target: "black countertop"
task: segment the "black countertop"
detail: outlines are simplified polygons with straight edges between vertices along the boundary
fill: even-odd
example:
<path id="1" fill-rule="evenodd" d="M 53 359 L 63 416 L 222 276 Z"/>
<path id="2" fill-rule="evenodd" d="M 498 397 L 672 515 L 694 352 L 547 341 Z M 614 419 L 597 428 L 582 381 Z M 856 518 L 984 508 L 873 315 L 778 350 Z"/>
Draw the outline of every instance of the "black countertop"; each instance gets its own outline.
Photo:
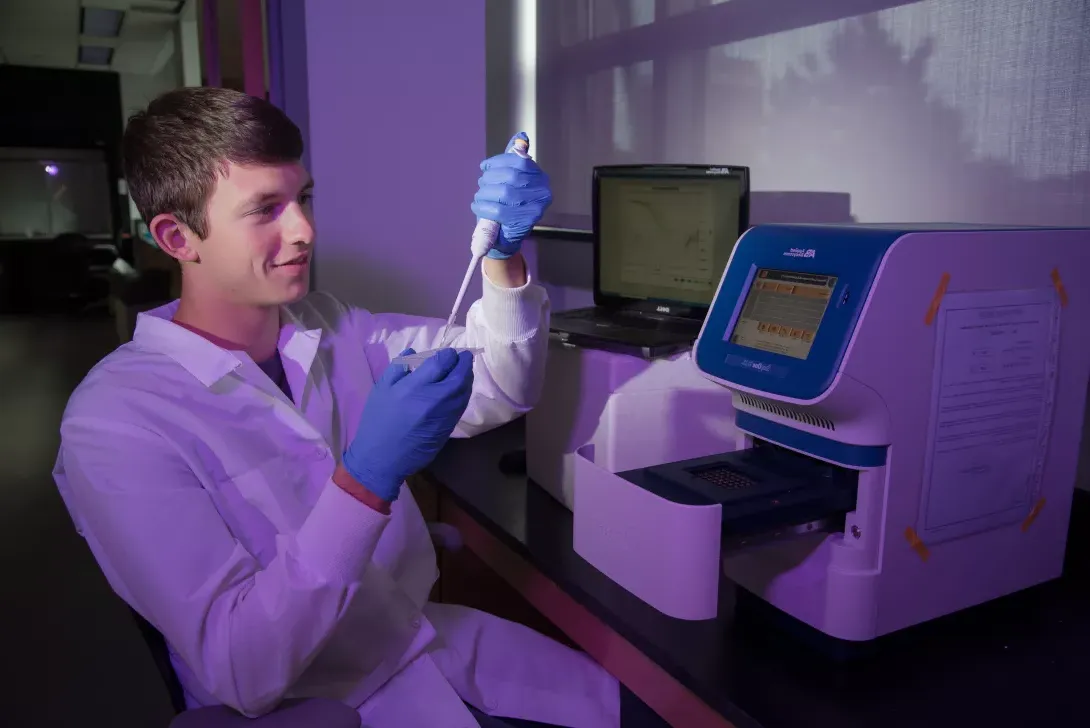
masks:
<path id="1" fill-rule="evenodd" d="M 472 439 L 451 441 L 435 462 L 430 472 L 469 515 L 709 705 L 740 728 L 776 728 L 820 726 L 863 728 L 998 726 L 1090 726 L 1090 494 L 1077 494 L 1063 578 L 902 632 L 880 641 L 874 654 L 842 663 L 806 645 L 798 636 L 771 624 L 758 609 L 738 608 L 753 601 L 725 579 L 721 582 L 719 617 L 691 623 L 665 616 L 621 588 L 576 554 L 572 548 L 573 514 L 525 476 L 504 475 L 497 464 L 502 454 L 524 447 L 524 425 L 519 421 Z"/>

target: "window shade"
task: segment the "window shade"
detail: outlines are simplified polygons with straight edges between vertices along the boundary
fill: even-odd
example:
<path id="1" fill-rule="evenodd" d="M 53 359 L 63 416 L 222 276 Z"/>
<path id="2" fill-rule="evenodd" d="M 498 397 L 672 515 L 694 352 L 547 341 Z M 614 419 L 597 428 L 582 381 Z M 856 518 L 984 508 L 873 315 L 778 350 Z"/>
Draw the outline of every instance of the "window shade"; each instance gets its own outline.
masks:
<path id="1" fill-rule="evenodd" d="M 595 165 L 625 163 L 706 163 L 750 165 L 753 190 L 849 194 L 852 217 L 860 221 L 948 221 L 1068 225 L 1090 224 L 1090 4 L 1080 0 L 828 0 L 546 0 L 537 3 L 536 157 L 553 177 L 554 203 L 543 225 L 589 229 L 591 168 Z"/>

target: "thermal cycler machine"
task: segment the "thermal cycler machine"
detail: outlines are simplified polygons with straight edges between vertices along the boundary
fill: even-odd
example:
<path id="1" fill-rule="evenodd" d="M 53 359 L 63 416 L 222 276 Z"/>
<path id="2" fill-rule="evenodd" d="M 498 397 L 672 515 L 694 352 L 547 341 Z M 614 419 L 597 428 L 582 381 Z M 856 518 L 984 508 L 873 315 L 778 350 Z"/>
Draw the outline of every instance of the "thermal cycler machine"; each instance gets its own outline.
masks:
<path id="1" fill-rule="evenodd" d="M 750 228 L 735 247 L 693 353 L 697 370 L 732 392 L 738 448 L 722 454 L 613 473 L 585 453 L 576 459 L 574 549 L 595 567 L 656 609 L 682 619 L 704 619 L 716 616 L 720 568 L 732 582 L 830 637 L 862 642 L 1055 578 L 1061 575 L 1090 370 L 1090 230 L 973 226 L 773 225 Z"/>

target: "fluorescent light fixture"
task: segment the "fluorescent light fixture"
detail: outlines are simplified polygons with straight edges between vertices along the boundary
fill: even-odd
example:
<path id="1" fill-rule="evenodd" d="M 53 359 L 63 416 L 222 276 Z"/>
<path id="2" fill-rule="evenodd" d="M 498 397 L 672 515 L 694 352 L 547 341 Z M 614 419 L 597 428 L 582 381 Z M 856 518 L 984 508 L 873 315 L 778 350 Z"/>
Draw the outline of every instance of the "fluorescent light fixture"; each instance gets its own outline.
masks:
<path id="1" fill-rule="evenodd" d="M 113 48 L 98 46 L 79 45 L 79 63 L 83 64 L 109 66 L 112 60 Z"/>
<path id="2" fill-rule="evenodd" d="M 178 15 L 181 11 L 185 4 L 185 0 L 154 0 L 160 4 L 142 3 L 144 4 L 132 4 L 129 9 L 135 12 L 168 15 Z"/>
<path id="3" fill-rule="evenodd" d="M 537 116 L 536 112 L 537 42 L 537 0 L 521 0 L 514 5 L 514 25 L 515 29 L 514 50 L 515 59 L 514 63 L 513 116 L 515 131 L 525 131 L 530 139 L 531 156 L 539 160 L 539 152 L 535 152 Z"/>
<path id="4" fill-rule="evenodd" d="M 85 36 L 108 38 L 118 37 L 125 12 L 121 10 L 84 6 L 81 10 L 81 34 Z"/>

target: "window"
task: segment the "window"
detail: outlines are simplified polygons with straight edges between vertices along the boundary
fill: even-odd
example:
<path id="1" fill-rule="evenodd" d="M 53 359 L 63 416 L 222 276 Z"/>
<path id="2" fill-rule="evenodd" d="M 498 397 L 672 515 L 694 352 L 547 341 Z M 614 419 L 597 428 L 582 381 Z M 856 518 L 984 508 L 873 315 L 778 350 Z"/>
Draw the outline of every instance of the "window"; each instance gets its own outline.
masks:
<path id="1" fill-rule="evenodd" d="M 536 87 L 532 126 L 536 131 L 534 154 L 554 180 L 554 202 L 544 224 L 564 228 L 589 229 L 591 167 L 601 163 L 693 163 L 742 164 L 752 167 L 753 222 L 770 221 L 760 210 L 762 193 L 798 193 L 816 200 L 848 200 L 852 217 L 861 221 L 947 221 L 1043 224 L 1090 224 L 1090 4 L 1077 0 L 828 0 L 548 0 L 536 3 L 533 63 L 512 64 L 515 73 L 533 73 Z"/>
<path id="2" fill-rule="evenodd" d="M 100 150 L 0 148 L 0 237 L 30 238 L 51 237 L 68 232 L 76 232 L 88 235 L 113 235 L 110 196 L 111 185 L 104 153 Z"/>

